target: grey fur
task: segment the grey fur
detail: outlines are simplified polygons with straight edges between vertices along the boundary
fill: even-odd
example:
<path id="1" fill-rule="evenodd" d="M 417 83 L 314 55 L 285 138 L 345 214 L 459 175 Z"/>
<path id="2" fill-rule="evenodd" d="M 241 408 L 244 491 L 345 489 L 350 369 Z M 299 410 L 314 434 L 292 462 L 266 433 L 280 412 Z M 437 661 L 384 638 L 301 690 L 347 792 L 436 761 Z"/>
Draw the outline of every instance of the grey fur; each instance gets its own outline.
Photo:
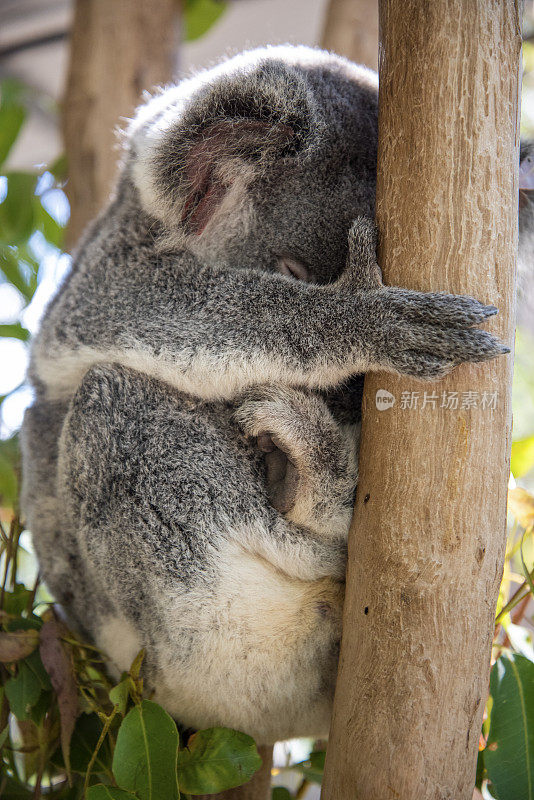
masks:
<path id="1" fill-rule="evenodd" d="M 24 421 L 24 505 L 45 580 L 74 623 L 106 650 L 122 670 L 140 646 L 147 647 L 146 678 L 158 700 L 186 726 L 226 725 L 245 730 L 264 743 L 294 735 L 327 735 L 339 640 L 346 540 L 356 479 L 357 428 L 363 371 L 379 368 L 426 379 L 440 377 L 458 363 L 490 359 L 508 350 L 487 332 L 473 327 L 497 311 L 471 298 L 384 287 L 375 257 L 374 207 L 378 96 L 373 73 L 321 51 L 286 47 L 247 53 L 155 97 L 131 124 L 115 198 L 83 237 L 70 274 L 48 309 L 33 347 L 30 373 L 37 396 Z M 310 282 L 299 282 L 279 272 L 282 259 L 302 264 Z"/>

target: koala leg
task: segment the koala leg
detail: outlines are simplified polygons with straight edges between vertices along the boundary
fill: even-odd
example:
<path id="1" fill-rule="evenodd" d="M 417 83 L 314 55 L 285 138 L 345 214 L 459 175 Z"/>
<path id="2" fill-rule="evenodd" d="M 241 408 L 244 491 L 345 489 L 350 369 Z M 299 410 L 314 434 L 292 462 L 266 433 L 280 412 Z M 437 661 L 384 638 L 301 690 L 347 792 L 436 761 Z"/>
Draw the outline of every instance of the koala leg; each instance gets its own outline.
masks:
<path id="1" fill-rule="evenodd" d="M 265 453 L 267 488 L 271 504 L 291 522 L 321 534 L 346 535 L 350 522 L 357 479 L 357 426 L 338 424 L 323 400 L 316 395 L 278 385 L 256 387 L 247 392 L 235 415 L 244 433 L 250 437 L 255 437 L 258 448 Z"/>

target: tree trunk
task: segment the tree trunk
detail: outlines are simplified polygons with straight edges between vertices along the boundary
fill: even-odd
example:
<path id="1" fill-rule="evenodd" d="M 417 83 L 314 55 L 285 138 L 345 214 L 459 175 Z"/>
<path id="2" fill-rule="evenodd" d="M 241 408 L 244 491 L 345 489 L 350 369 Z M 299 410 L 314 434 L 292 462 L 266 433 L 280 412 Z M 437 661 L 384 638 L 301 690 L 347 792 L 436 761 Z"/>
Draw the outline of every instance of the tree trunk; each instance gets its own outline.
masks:
<path id="1" fill-rule="evenodd" d="M 369 375 L 365 386 L 359 486 L 351 532 L 341 658 L 323 793 L 323 800 L 472 800 L 479 733 L 487 691 L 494 615 L 505 549 L 505 516 L 511 430 L 512 355 L 483 364 L 462 366 L 436 386 L 383 374 Z M 499 307 L 500 315 L 488 326 L 513 347 L 517 226 L 518 119 L 521 39 L 520 0 L 381 0 L 380 98 L 377 215 L 381 236 L 380 260 L 386 282 L 421 290 L 442 290 L 470 294 Z M 376 390 L 387 389 L 397 400 L 388 410 L 376 410 Z"/>
<path id="2" fill-rule="evenodd" d="M 325 20 L 325 26 L 321 46 L 325 49 L 333 51 L 354 61 L 365 65 L 376 70 L 378 58 L 378 0 L 330 0 Z"/>
<path id="3" fill-rule="evenodd" d="M 69 178 L 66 189 L 71 208 L 71 215 L 67 236 L 69 246 L 74 244 L 87 224 L 97 213 L 107 198 L 114 181 L 119 156 L 117 130 L 133 112 L 140 100 L 142 91 L 169 81 L 173 76 L 179 41 L 179 8 L 176 0 L 155 0 L 149 4 L 130 0 L 77 0 L 71 37 L 70 60 L 64 106 L 63 129 L 69 168 Z"/>
<path id="4" fill-rule="evenodd" d="M 208 795 L 195 797 L 195 800 L 269 800 L 271 793 L 271 782 L 272 746 L 259 746 L 258 750 L 263 761 L 262 767 L 253 777 L 250 782 L 244 785 L 217 795 Z"/>

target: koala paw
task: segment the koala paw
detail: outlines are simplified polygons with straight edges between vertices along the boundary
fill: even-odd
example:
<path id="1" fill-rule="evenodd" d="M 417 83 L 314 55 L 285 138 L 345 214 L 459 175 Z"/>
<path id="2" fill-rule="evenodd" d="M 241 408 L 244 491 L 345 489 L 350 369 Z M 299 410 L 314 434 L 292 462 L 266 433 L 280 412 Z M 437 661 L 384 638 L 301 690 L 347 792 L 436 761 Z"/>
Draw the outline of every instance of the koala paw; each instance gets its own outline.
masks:
<path id="1" fill-rule="evenodd" d="M 474 327 L 497 313 L 497 307 L 486 305 L 471 297 L 448 294 L 444 292 L 425 293 L 382 285 L 380 270 L 376 262 L 377 230 L 373 220 L 359 216 L 354 222 L 349 233 L 349 256 L 347 269 L 338 282 L 345 293 L 355 292 L 358 307 L 364 311 L 358 322 L 370 362 L 374 367 L 412 376 L 425 380 L 439 378 L 461 363 L 485 361 L 511 351 L 498 338 L 486 331 Z"/>
<path id="2" fill-rule="evenodd" d="M 381 332 L 377 332 L 377 363 L 386 369 L 422 379 L 434 379 L 443 376 L 454 367 L 465 362 L 479 362 L 491 359 L 511 351 L 496 337 L 487 331 L 474 327 L 498 312 L 494 306 L 483 304 L 469 296 L 457 296 L 444 293 L 425 293 L 393 288 L 383 288 L 377 293 L 376 302 L 379 307 L 375 312 L 382 326 Z"/>
<path id="3" fill-rule="evenodd" d="M 307 399 L 304 394 L 281 387 L 258 387 L 247 392 L 243 402 L 236 411 L 235 416 L 245 435 L 254 439 L 259 450 L 264 453 L 266 472 L 267 491 L 270 503 L 278 511 L 285 514 L 291 511 L 296 502 L 304 468 L 305 454 L 297 432 L 299 417 L 299 400 L 305 403 Z"/>

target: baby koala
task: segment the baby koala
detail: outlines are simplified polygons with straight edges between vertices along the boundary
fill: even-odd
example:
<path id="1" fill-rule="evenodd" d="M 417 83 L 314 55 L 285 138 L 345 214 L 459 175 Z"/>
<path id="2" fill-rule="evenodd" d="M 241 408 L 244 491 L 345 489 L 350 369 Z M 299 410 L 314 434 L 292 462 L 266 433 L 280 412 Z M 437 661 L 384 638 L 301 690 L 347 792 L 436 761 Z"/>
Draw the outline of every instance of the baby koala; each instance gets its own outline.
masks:
<path id="1" fill-rule="evenodd" d="M 145 679 L 157 700 L 186 727 L 229 726 L 250 733 L 260 745 L 295 736 L 325 736 L 328 732 L 338 657 L 347 535 L 356 480 L 357 429 L 362 372 L 379 369 L 431 380 L 465 361 L 484 361 L 508 350 L 489 333 L 476 327 L 497 310 L 470 297 L 425 293 L 383 286 L 375 256 L 374 206 L 377 134 L 377 87 L 374 73 L 328 53 L 301 47 L 274 47 L 246 53 L 161 92 L 140 109 L 127 134 L 124 161 L 114 197 L 80 242 L 71 272 L 47 310 L 33 346 L 30 373 L 36 396 L 23 425 L 24 509 L 44 578 L 73 625 L 107 652 L 119 670 L 127 668 L 141 646 L 146 648 Z"/>

